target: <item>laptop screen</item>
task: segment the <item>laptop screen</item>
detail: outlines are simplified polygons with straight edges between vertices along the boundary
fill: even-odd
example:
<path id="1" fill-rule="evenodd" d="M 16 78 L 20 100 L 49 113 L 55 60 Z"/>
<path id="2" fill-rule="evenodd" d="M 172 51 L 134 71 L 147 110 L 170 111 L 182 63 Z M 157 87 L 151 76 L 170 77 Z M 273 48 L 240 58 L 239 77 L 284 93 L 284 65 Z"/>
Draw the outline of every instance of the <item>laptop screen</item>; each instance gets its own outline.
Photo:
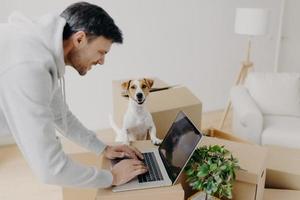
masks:
<path id="1" fill-rule="evenodd" d="M 192 155 L 199 142 L 202 137 L 202 135 L 187 117 L 183 112 L 179 112 L 176 118 L 164 139 L 159 148 L 159 152 L 164 164 L 168 174 L 173 183 L 174 183 L 177 178 L 180 174 L 189 159 Z"/>

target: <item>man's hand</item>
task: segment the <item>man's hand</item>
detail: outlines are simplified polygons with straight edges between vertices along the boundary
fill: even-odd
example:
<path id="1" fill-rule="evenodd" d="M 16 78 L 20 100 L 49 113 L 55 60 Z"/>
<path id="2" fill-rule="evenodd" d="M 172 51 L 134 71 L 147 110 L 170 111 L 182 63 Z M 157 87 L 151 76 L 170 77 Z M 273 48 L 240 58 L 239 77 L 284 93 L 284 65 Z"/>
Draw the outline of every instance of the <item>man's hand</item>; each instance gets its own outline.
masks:
<path id="1" fill-rule="evenodd" d="M 109 159 L 121 158 L 126 157 L 138 160 L 139 159 L 143 159 L 141 152 L 134 147 L 126 145 L 118 145 L 116 146 L 107 146 L 104 151 L 104 156 Z"/>
<path id="2" fill-rule="evenodd" d="M 113 176 L 113 180 L 112 185 L 120 185 L 125 183 L 129 181 L 138 175 L 142 174 L 148 171 L 147 170 L 147 169 L 143 162 L 140 161 L 135 159 L 125 159 L 114 165 L 111 171 L 111 172 Z"/>

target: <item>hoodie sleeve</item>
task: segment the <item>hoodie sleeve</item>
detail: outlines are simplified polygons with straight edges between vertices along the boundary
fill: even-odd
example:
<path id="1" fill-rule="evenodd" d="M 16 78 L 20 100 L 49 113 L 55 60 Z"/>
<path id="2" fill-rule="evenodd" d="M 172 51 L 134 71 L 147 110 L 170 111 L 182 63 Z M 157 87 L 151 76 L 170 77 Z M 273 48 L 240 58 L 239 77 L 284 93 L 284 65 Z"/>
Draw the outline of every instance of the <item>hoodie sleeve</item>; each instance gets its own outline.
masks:
<path id="1" fill-rule="evenodd" d="M 54 116 L 56 126 L 62 135 L 63 135 L 74 142 L 97 154 L 98 156 L 103 151 L 106 146 L 106 145 L 99 140 L 96 136 L 96 134 L 92 131 L 87 129 L 72 113 L 69 109 L 67 105 L 63 100 L 61 87 L 60 89 L 56 90 L 52 100 L 51 105 Z M 63 120 L 66 120 L 66 126 L 63 121 Z"/>
<path id="2" fill-rule="evenodd" d="M 75 162 L 68 157 L 63 151 L 60 141 L 56 138 L 55 131 L 54 117 L 51 109 L 52 87 L 53 87 L 51 75 L 45 68 L 41 67 L 41 63 L 35 63 L 31 62 L 20 65 L 13 68 L 1 75 L 0 80 L 0 106 L 3 112 L 10 130 L 14 137 L 22 153 L 35 174 L 45 183 L 65 186 L 93 188 L 101 188 L 110 186 L 112 182 L 112 173 L 106 170 L 99 170 L 94 167 L 85 166 Z"/>

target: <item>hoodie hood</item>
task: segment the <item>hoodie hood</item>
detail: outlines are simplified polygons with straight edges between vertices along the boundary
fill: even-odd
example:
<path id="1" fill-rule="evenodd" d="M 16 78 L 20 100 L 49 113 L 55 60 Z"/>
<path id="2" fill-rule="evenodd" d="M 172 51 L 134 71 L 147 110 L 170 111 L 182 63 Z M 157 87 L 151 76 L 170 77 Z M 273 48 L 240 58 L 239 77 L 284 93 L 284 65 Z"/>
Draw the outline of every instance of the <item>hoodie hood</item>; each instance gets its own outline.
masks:
<path id="1" fill-rule="evenodd" d="M 40 39 L 45 48 L 47 48 L 52 55 L 54 59 L 56 66 L 57 66 L 58 78 L 63 78 L 65 71 L 65 67 L 63 47 L 63 30 L 66 23 L 65 19 L 59 16 L 59 14 L 53 13 L 45 15 L 38 20 L 32 20 L 28 18 L 19 12 L 13 12 L 9 17 L 8 21 L 10 24 L 14 24 L 18 26 L 21 26 L 22 30 L 26 31 L 31 34 L 34 34 L 35 37 Z"/>

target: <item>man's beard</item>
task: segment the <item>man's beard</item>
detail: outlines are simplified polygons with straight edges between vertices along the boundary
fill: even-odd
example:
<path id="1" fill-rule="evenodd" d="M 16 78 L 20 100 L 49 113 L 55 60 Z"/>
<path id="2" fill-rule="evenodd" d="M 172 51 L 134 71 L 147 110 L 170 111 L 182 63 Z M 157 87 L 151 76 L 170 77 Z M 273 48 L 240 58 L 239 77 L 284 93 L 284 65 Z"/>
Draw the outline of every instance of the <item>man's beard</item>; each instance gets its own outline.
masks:
<path id="1" fill-rule="evenodd" d="M 72 67 L 82 76 L 83 76 L 87 73 L 86 68 L 86 67 L 81 64 L 81 55 L 78 51 L 74 51 L 69 54 L 69 60 Z"/>

